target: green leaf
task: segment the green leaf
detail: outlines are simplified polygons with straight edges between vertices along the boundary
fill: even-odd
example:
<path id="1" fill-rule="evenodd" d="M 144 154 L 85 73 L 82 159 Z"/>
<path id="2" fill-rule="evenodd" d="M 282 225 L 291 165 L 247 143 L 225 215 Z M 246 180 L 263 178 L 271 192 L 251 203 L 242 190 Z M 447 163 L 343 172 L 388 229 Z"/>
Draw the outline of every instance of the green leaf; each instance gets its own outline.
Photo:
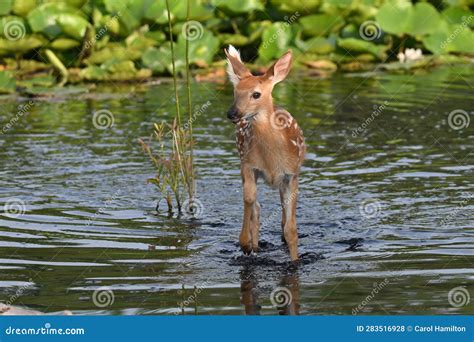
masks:
<path id="1" fill-rule="evenodd" d="M 12 16 L 6 16 L 0 19 L 0 36 L 6 38 L 10 40 L 16 41 L 21 39 L 25 36 L 26 30 L 25 22 L 22 17 Z"/>
<path id="2" fill-rule="evenodd" d="M 0 2 L 0 15 L 5 15 L 9 14 L 12 8 L 12 0 L 3 0 L 1 1 Z"/>
<path id="3" fill-rule="evenodd" d="M 413 11 L 413 7 L 411 3 L 405 2 L 401 2 L 396 4 L 388 3 L 384 4 L 379 10 L 376 16 L 376 20 L 380 25 L 383 31 L 393 34 L 400 35 L 409 31 L 411 26 L 410 19 L 412 15 Z"/>
<path id="4" fill-rule="evenodd" d="M 0 39 L 0 54 L 22 54 L 26 52 L 43 46 L 45 42 L 44 39 L 39 36 L 27 36 L 23 38 L 16 41 L 9 40 L 5 39 Z"/>
<path id="5" fill-rule="evenodd" d="M 321 0 L 294 0 L 290 1 L 286 0 L 269 0 L 273 5 L 278 8 L 279 11 L 291 13 L 299 12 L 300 13 L 310 13 L 314 11 L 318 8 L 321 3 Z"/>
<path id="6" fill-rule="evenodd" d="M 414 7 L 411 17 L 408 18 L 410 22 L 409 25 L 409 31 L 405 32 L 413 36 L 422 36 L 428 34 L 434 33 L 437 29 L 440 24 L 441 16 L 437 11 L 431 4 L 423 2 L 418 2 Z"/>
<path id="7" fill-rule="evenodd" d="M 153 47 L 146 50 L 142 57 L 142 62 L 144 66 L 152 70 L 157 73 L 162 73 L 171 68 L 171 53 L 170 49 L 167 45 L 163 45 L 158 49 Z"/>
<path id="8" fill-rule="evenodd" d="M 467 27 L 463 25 L 451 25 L 452 30 L 453 34 L 448 37 L 447 50 L 451 52 L 458 52 L 463 53 L 474 54 L 474 32 Z"/>
<path id="9" fill-rule="evenodd" d="M 250 40 L 249 37 L 239 34 L 229 34 L 223 33 L 219 35 L 221 41 L 223 45 L 227 46 L 228 44 L 233 45 L 237 47 L 243 46 L 249 44 Z"/>
<path id="10" fill-rule="evenodd" d="M 334 51 L 336 44 L 336 40 L 333 38 L 314 37 L 305 41 L 297 40 L 297 47 L 301 50 L 306 53 L 312 53 L 325 55 L 330 53 Z"/>
<path id="11" fill-rule="evenodd" d="M 468 24 L 468 17 L 474 14 L 472 12 L 459 7 L 455 7 L 453 6 L 445 9 L 441 14 L 444 19 L 449 23 L 447 24 L 460 24 L 464 23 Z"/>
<path id="12" fill-rule="evenodd" d="M 89 22 L 77 15 L 65 13 L 58 15 L 56 19 L 59 26 L 63 32 L 73 38 L 77 39 L 81 39 L 84 35 L 88 26 L 89 26 Z"/>
<path id="13" fill-rule="evenodd" d="M 97 66 L 88 66 L 80 71 L 80 75 L 81 79 L 92 81 L 93 80 L 106 80 L 107 76 L 107 71 Z"/>
<path id="14" fill-rule="evenodd" d="M 133 49 L 144 50 L 145 50 L 150 47 L 157 45 L 156 41 L 150 38 L 147 38 L 143 33 L 139 32 L 135 32 L 126 38 L 125 42 L 127 46 L 128 47 Z"/>
<path id="15" fill-rule="evenodd" d="M 72 39 L 66 38 L 58 38 L 49 44 L 49 47 L 55 50 L 58 50 L 63 51 L 78 47 L 80 46 L 80 42 L 77 41 Z"/>
<path id="16" fill-rule="evenodd" d="M 287 51 L 289 47 L 293 37 L 292 31 L 290 25 L 286 23 L 280 22 L 275 22 L 263 32 L 262 38 L 262 42 L 260 46 L 258 51 L 260 56 L 264 61 L 268 61 L 278 57 L 282 54 Z"/>
<path id="17" fill-rule="evenodd" d="M 202 29 L 198 35 L 193 35 L 194 39 L 189 39 L 189 62 L 201 66 L 205 66 L 211 63 L 215 54 L 216 54 L 219 48 L 220 43 L 218 38 L 214 36 L 212 32 L 206 29 Z M 185 48 L 186 38 L 184 34 L 180 34 L 178 38 L 176 49 L 176 59 L 184 64 L 185 58 Z"/>
<path id="18" fill-rule="evenodd" d="M 310 36 L 328 36 L 331 32 L 335 32 L 341 28 L 344 24 L 344 20 L 339 16 L 332 15 L 328 14 L 316 14 L 303 17 L 300 20 L 300 24 L 302 25 L 304 34 Z"/>
<path id="19" fill-rule="evenodd" d="M 117 58 L 123 60 L 136 60 L 140 58 L 142 54 L 142 51 L 132 48 L 133 47 L 127 48 L 119 43 L 109 43 L 106 47 L 102 49 L 97 51 L 93 51 L 91 55 L 85 60 L 86 64 L 101 64 L 112 58 Z"/>
<path id="20" fill-rule="evenodd" d="M 382 45 L 377 45 L 371 42 L 359 39 L 351 38 L 346 38 L 337 40 L 337 45 L 342 48 L 348 51 L 349 53 L 354 54 L 362 53 L 366 52 L 370 53 L 378 58 L 382 60 L 386 58 L 386 53 L 387 47 Z"/>
<path id="21" fill-rule="evenodd" d="M 422 36 L 436 32 L 441 22 L 441 16 L 431 4 L 423 2 L 419 2 L 414 6 L 410 3 L 404 2 L 400 2 L 395 4 L 388 3 L 383 5 L 379 10 L 376 16 L 377 21 L 380 25 L 383 31 L 398 35 L 407 34 L 421 39 Z"/>
<path id="22" fill-rule="evenodd" d="M 220 0 L 214 0 L 210 3 L 216 7 L 229 9 L 231 11 L 237 13 L 247 13 L 252 12 L 256 10 L 263 10 L 265 5 L 259 0 L 226 0 L 225 2 Z"/>
<path id="23" fill-rule="evenodd" d="M 15 14 L 23 17 L 25 16 L 37 6 L 37 1 L 35 0 L 15 0 L 13 1 L 12 12 Z"/>
<path id="24" fill-rule="evenodd" d="M 30 88 L 35 86 L 46 87 L 50 87 L 56 84 L 56 79 L 54 76 L 50 75 L 47 75 L 43 76 L 34 76 L 31 78 L 23 80 L 19 82 L 19 86 L 23 87 L 27 87 Z"/>
<path id="25" fill-rule="evenodd" d="M 30 12 L 27 17 L 29 25 L 34 33 L 40 32 L 45 34 L 48 38 L 55 38 L 63 32 L 60 25 L 57 20 L 58 16 L 62 16 L 73 15 L 77 17 L 79 10 L 64 3 L 46 3 L 37 7 Z M 81 30 L 80 27 L 76 29 L 70 27 L 71 21 L 66 18 L 62 18 L 63 28 L 67 28 L 73 35 L 77 33 L 76 30 Z M 85 23 L 83 21 L 75 20 L 80 25 Z"/>
<path id="26" fill-rule="evenodd" d="M 16 81 L 12 74 L 8 71 L 0 71 L 0 93 L 14 93 L 15 91 L 16 85 Z"/>

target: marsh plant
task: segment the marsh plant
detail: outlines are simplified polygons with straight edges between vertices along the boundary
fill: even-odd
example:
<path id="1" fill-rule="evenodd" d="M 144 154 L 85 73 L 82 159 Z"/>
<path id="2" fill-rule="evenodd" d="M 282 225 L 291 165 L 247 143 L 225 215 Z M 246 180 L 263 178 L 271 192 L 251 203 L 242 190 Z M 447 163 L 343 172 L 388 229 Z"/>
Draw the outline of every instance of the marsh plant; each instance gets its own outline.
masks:
<path id="1" fill-rule="evenodd" d="M 189 40 L 186 40 L 185 55 L 187 102 L 187 110 L 189 117 L 185 125 L 181 125 L 181 111 L 177 81 L 177 74 L 175 64 L 176 57 L 174 47 L 169 4 L 168 0 L 166 0 L 166 4 L 168 12 L 168 19 L 173 76 L 174 94 L 176 107 L 175 110 L 175 116 L 171 124 L 164 121 L 160 123 L 155 123 L 153 135 L 148 142 L 139 140 L 144 150 L 150 158 L 156 169 L 156 176 L 147 180 L 149 182 L 156 185 L 162 196 L 166 201 L 169 215 L 173 214 L 175 205 L 179 215 L 184 209 L 188 214 L 192 214 L 194 209 L 195 175 L 193 164 L 193 137 L 192 124 L 193 122 L 190 83 L 189 60 Z M 190 7 L 190 2 L 188 0 L 187 5 L 187 19 L 189 19 Z M 157 203 L 157 211 L 159 211 L 160 202 Z M 152 148 L 153 142 L 159 147 Z M 190 208 L 183 208 L 184 205 Z M 188 200 L 184 199 L 188 196 Z"/>

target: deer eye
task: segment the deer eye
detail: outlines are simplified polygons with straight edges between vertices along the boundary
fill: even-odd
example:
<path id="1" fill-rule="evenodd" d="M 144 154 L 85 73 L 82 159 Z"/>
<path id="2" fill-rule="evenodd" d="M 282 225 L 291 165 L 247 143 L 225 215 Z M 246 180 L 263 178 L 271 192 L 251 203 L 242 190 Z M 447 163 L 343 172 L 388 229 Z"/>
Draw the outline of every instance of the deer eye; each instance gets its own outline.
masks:
<path id="1" fill-rule="evenodd" d="M 261 94 L 260 92 L 253 92 L 252 94 L 252 98 L 255 99 L 256 99 L 260 98 Z"/>

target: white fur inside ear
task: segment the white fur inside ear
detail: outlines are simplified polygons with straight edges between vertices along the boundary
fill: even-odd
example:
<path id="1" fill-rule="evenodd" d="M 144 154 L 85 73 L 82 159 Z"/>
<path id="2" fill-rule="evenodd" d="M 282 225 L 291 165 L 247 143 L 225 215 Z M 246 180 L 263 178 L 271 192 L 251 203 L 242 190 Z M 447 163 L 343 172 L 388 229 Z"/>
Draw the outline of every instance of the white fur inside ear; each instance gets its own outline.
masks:
<path id="1" fill-rule="evenodd" d="M 240 80 L 239 78 L 235 73 L 231 64 L 229 60 L 227 58 L 227 72 L 229 79 L 235 87 L 239 82 Z"/>
<path id="2" fill-rule="evenodd" d="M 238 83 L 239 83 L 240 79 L 235 73 L 231 63 L 229 59 L 227 59 L 227 72 L 229 79 L 235 87 Z M 234 47 L 230 44 L 228 50 L 228 54 L 237 59 L 241 62 L 241 59 L 239 51 Z"/>
<path id="3" fill-rule="evenodd" d="M 241 58 L 240 53 L 233 45 L 229 45 L 228 52 L 230 55 L 236 58 L 241 62 L 242 62 Z"/>

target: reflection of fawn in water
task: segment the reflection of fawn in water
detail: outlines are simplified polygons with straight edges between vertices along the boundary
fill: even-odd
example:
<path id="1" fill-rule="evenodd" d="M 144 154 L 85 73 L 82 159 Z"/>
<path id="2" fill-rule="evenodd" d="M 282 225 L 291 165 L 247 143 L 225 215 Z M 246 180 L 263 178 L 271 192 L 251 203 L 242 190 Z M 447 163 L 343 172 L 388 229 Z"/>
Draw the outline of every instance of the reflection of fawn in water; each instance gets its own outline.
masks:
<path id="1" fill-rule="evenodd" d="M 275 308 L 280 315 L 299 315 L 299 278 L 297 270 L 287 272 L 281 277 L 281 281 L 272 290 L 272 295 L 279 295 L 281 300 L 279 298 L 275 298 L 276 305 Z M 253 268 L 245 267 L 241 272 L 241 302 L 244 306 L 246 315 L 260 315 L 261 306 L 259 303 L 259 298 L 258 281 Z M 287 304 L 279 307 L 278 303 Z M 277 292 L 281 290 L 281 294 Z M 264 297 L 263 301 L 266 301 Z"/>

